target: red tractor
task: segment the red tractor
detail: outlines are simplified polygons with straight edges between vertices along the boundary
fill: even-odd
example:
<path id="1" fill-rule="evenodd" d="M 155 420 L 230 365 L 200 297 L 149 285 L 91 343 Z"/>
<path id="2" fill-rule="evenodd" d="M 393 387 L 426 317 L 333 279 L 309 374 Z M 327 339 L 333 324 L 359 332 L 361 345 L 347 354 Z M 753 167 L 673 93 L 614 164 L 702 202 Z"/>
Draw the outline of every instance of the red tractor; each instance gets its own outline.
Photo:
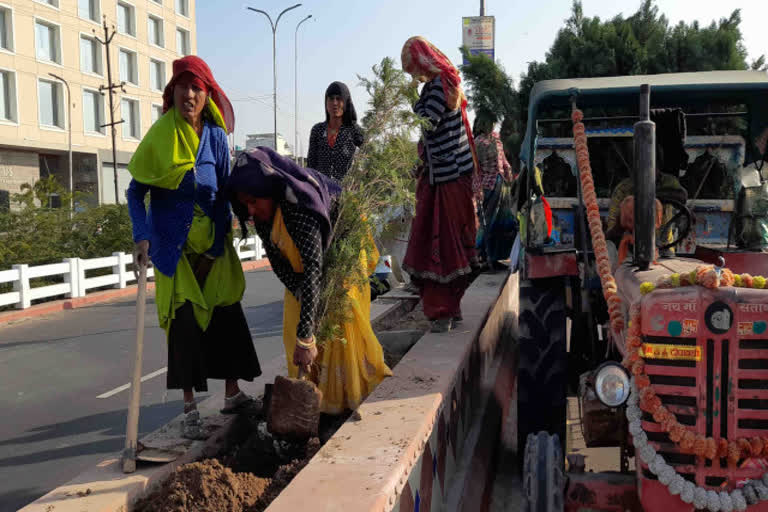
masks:
<path id="1" fill-rule="evenodd" d="M 761 168 L 768 157 L 768 74 L 745 71 L 543 81 L 531 93 L 518 196 L 521 249 L 519 255 L 520 290 L 518 394 L 518 442 L 527 510 L 547 512 L 579 510 L 673 512 L 750 510 L 768 512 L 768 248 L 768 168 Z M 594 447 L 616 447 L 616 471 L 584 471 Z M 566 454 L 572 424 L 580 423 L 585 451 Z M 578 411 L 577 419 L 566 420 L 569 398 Z"/>

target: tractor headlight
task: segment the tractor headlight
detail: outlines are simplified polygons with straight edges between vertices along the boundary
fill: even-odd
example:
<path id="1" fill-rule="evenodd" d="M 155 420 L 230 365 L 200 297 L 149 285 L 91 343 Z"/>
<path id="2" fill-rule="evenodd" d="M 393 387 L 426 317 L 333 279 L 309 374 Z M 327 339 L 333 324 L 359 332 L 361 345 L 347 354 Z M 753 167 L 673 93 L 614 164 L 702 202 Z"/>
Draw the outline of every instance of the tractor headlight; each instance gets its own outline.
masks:
<path id="1" fill-rule="evenodd" d="M 618 407 L 625 403 L 629 396 L 630 392 L 630 384 L 629 375 L 625 369 L 618 363 L 612 361 L 608 361 L 596 369 L 594 374 L 595 390 L 598 397 L 603 404 L 609 407 Z"/>

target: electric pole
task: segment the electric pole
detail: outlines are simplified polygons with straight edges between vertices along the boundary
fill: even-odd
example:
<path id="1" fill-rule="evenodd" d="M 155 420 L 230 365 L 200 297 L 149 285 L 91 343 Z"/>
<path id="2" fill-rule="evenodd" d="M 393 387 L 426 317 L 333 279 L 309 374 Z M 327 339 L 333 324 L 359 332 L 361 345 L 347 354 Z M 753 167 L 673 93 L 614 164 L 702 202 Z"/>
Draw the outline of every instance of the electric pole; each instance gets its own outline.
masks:
<path id="1" fill-rule="evenodd" d="M 480 16 L 485 16 L 485 10 L 486 12 L 485 5 L 485 0 L 480 0 Z"/>
<path id="2" fill-rule="evenodd" d="M 111 127 L 112 154 L 115 196 L 115 202 L 119 205 L 118 167 L 116 149 L 116 130 L 115 126 L 124 122 L 124 120 L 115 121 L 114 99 L 115 89 L 119 89 L 124 93 L 124 82 L 112 83 L 110 45 L 116 31 L 113 25 L 111 35 L 109 29 L 105 15 L 103 18 L 104 40 L 96 38 L 105 48 L 107 77 L 108 84 L 105 86 L 100 86 L 99 89 L 103 96 L 104 91 L 108 91 L 109 99 L 110 122 L 100 126 L 103 127 Z"/>

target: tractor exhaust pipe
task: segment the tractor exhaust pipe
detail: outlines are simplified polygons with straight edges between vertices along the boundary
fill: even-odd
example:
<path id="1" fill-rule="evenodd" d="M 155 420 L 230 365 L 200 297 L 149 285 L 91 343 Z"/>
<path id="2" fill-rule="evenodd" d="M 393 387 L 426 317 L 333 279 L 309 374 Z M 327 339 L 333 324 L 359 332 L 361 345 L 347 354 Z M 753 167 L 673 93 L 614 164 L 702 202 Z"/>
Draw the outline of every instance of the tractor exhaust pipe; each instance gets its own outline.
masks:
<path id="1" fill-rule="evenodd" d="M 635 196 L 634 203 L 634 263 L 641 270 L 648 270 L 655 256 L 655 230 L 656 148 L 655 123 L 650 118 L 650 88 L 649 84 L 642 84 L 640 90 L 640 119 L 634 126 L 634 171 L 633 175 Z"/>

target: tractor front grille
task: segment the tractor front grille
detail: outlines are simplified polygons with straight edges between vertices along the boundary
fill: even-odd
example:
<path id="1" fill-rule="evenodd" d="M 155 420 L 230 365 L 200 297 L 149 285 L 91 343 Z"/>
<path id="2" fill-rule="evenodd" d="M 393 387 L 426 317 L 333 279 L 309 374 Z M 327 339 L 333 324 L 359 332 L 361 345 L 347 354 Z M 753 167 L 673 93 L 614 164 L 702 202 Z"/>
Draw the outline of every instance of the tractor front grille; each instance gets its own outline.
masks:
<path id="1" fill-rule="evenodd" d="M 655 390 L 662 402 L 678 419 L 680 423 L 705 436 L 729 439 L 759 437 L 768 438 L 768 339 L 745 339 L 713 336 L 708 332 L 705 337 L 693 338 L 645 336 L 645 343 L 693 346 L 701 347 L 701 361 L 685 361 L 646 359 L 646 371 Z M 718 490 L 730 488 L 741 480 L 757 477 L 766 470 L 758 467 L 766 461 L 741 461 L 737 467 L 729 467 L 725 458 L 709 462 L 679 451 L 649 414 L 643 413 L 642 422 L 649 439 L 667 462 L 675 466 L 680 475 L 698 485 Z M 646 465 L 639 468 L 643 477 L 655 480 Z"/>

